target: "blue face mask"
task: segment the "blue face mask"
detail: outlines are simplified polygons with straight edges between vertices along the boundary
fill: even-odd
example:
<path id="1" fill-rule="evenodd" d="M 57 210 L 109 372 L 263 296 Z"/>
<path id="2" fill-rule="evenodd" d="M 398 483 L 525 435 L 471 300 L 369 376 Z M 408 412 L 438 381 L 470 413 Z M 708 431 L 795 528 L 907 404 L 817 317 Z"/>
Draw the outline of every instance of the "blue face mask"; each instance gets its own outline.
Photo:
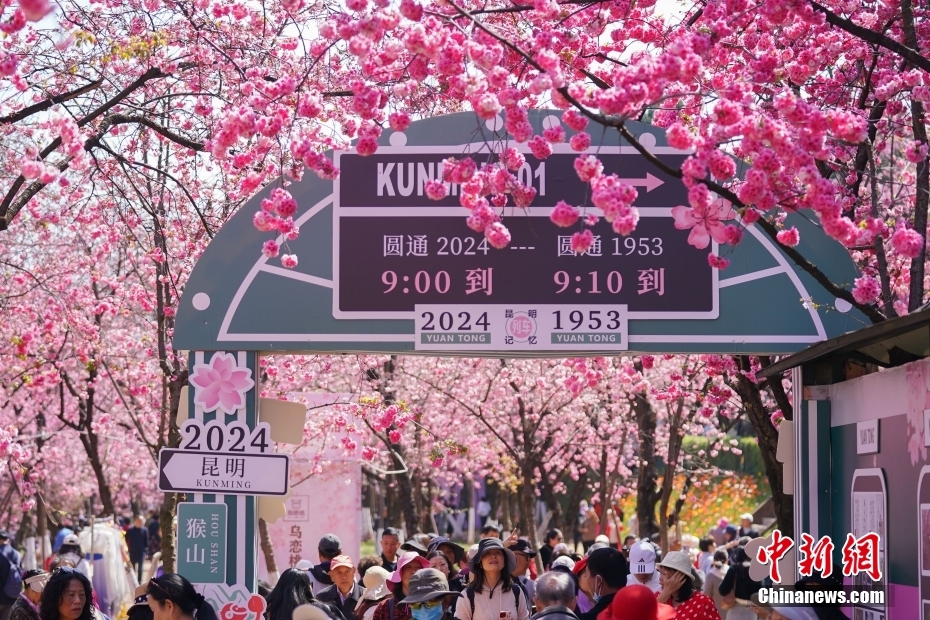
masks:
<path id="1" fill-rule="evenodd" d="M 414 620 L 439 620 L 443 617 L 444 610 L 441 604 L 431 608 L 412 609 L 411 611 Z"/>
<path id="2" fill-rule="evenodd" d="M 601 598 L 603 596 L 597 592 L 597 585 L 595 585 L 594 590 L 592 593 L 592 602 L 596 605 Z"/>

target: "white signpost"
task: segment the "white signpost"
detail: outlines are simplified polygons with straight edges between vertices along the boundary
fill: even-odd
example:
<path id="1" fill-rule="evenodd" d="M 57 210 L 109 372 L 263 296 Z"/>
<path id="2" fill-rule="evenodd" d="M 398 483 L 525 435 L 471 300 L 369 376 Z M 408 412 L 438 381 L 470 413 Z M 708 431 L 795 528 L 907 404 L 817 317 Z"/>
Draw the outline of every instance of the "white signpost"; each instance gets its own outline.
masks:
<path id="1" fill-rule="evenodd" d="M 288 455 L 220 452 L 193 452 L 181 450 L 163 449 L 159 455 L 159 490 L 167 492 L 214 493 L 226 495 L 260 495 L 283 496 L 288 493 L 288 480 L 289 460 Z"/>

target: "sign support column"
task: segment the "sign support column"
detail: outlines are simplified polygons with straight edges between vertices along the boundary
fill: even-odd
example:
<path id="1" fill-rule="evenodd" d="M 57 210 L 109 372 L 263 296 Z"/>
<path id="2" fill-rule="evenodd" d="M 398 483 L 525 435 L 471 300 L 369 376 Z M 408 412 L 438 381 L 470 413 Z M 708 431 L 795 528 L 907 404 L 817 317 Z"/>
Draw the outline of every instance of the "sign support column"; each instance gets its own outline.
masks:
<path id="1" fill-rule="evenodd" d="M 231 353 L 192 351 L 189 356 L 192 381 L 188 393 L 190 417 L 205 424 L 215 420 L 226 425 L 236 422 L 244 423 L 251 431 L 257 427 L 259 397 L 258 380 L 259 354 L 255 351 L 240 351 Z M 256 496 L 251 495 L 188 494 L 195 503 L 223 503 L 227 506 L 226 579 L 225 584 L 194 584 L 218 610 L 230 602 L 245 606 L 250 597 L 256 590 L 257 539 L 257 521 Z M 219 409 L 206 412 L 202 397 L 198 398 L 199 388 L 193 380 L 196 368 L 211 365 L 217 355 L 232 356 L 237 370 L 247 370 L 247 377 L 252 383 L 248 389 L 240 392 L 240 403 L 231 414 Z M 228 395 L 220 394 L 220 399 Z"/>

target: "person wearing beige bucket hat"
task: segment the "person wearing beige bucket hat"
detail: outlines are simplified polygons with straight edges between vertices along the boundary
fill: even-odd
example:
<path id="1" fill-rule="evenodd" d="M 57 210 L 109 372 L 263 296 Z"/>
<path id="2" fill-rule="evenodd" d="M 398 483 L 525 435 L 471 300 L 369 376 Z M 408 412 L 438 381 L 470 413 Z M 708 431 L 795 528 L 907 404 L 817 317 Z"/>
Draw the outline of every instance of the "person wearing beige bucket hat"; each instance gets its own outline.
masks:
<path id="1" fill-rule="evenodd" d="M 361 620 L 372 620 L 375 609 L 381 601 L 392 596 L 391 592 L 387 586 L 387 579 L 391 576 L 391 572 L 380 566 L 375 566 L 367 570 L 363 578 L 364 588 L 364 594 L 357 604 L 355 612 L 357 617 Z"/>
<path id="2" fill-rule="evenodd" d="M 660 576 L 661 591 L 656 595 L 659 603 L 668 604 L 674 607 L 680 620 L 720 620 L 720 616 L 712 599 L 694 588 L 695 576 L 690 557 L 687 553 L 679 551 L 668 552 L 657 566 Z"/>

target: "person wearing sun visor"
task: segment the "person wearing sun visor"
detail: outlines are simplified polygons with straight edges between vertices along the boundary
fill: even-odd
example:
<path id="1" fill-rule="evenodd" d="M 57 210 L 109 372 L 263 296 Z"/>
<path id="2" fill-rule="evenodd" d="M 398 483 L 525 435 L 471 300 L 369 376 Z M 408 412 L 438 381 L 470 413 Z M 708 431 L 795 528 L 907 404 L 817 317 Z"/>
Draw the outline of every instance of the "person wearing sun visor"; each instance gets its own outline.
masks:
<path id="1" fill-rule="evenodd" d="M 12 606 L 10 612 L 9 620 L 39 620 L 39 603 L 46 583 L 50 574 L 40 569 L 27 571 L 23 575 L 23 581 L 24 589 Z"/>

